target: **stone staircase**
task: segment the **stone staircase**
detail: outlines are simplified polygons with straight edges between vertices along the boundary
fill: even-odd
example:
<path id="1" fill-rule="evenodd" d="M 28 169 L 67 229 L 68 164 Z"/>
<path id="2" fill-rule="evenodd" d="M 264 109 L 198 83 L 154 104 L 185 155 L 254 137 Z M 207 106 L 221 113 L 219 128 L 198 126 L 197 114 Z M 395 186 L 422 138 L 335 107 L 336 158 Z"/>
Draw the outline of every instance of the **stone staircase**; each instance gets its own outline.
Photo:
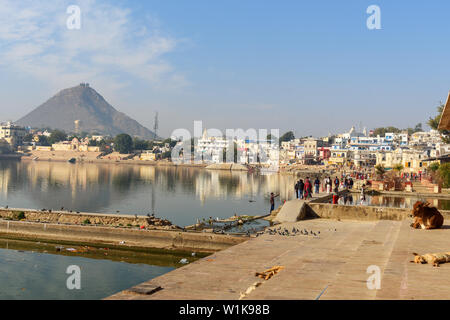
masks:
<path id="1" fill-rule="evenodd" d="M 314 219 L 282 224 L 282 228 L 320 231 L 320 237 L 298 236 L 264 235 L 215 254 L 150 281 L 146 285 L 160 286 L 164 289 L 149 296 L 118 294 L 110 299 L 239 299 L 239 292 L 244 292 L 257 281 L 262 281 L 261 285 L 247 295 L 245 299 L 254 300 L 313 299 L 450 299 L 450 263 L 442 265 L 438 268 L 410 263 L 413 258 L 413 251 L 420 254 L 450 251 L 450 224 L 438 230 L 416 230 L 409 227 L 410 220 L 396 221 L 388 220 L 366 221 L 339 221 L 328 219 Z M 373 274 L 366 271 L 370 265 L 379 267 L 381 278 L 381 289 L 371 291 L 367 286 L 367 280 Z M 284 266 L 283 270 L 266 282 L 254 276 L 256 271 L 262 271 L 277 265 Z"/>
<path id="2" fill-rule="evenodd" d="M 412 185 L 413 192 L 424 194 L 427 193 L 436 193 L 435 191 L 435 187 L 437 187 L 437 185 L 430 182 L 431 181 L 426 180 L 422 180 L 422 181 L 413 182 Z"/>

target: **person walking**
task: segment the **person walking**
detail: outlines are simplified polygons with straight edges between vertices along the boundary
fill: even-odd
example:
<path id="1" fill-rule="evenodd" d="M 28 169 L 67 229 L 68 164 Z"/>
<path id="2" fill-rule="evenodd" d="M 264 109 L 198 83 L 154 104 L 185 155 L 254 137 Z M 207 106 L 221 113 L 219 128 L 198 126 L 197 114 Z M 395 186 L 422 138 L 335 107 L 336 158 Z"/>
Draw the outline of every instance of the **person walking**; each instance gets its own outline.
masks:
<path id="1" fill-rule="evenodd" d="M 273 193 L 271 193 L 270 198 L 270 202 L 271 208 L 270 212 L 271 214 L 273 210 L 274 212 L 275 204 L 275 198 L 279 196 L 279 195 L 280 194 L 276 195 Z"/>
<path id="2" fill-rule="evenodd" d="M 319 179 L 317 176 L 314 182 L 315 190 L 315 191 L 316 194 L 320 194 L 319 193 L 320 184 L 321 184 Z"/>
<path id="3" fill-rule="evenodd" d="M 295 193 L 297 200 L 299 197 L 299 181 L 297 181 L 294 186 Z"/>
<path id="4" fill-rule="evenodd" d="M 336 192 L 334 192 L 332 198 L 332 204 L 338 204 L 339 196 Z"/>
<path id="5" fill-rule="evenodd" d="M 334 187 L 334 192 L 338 193 L 337 192 L 339 191 L 339 184 L 340 182 L 337 176 L 334 181 L 335 189 Z"/>
<path id="6" fill-rule="evenodd" d="M 304 195 L 304 183 L 302 179 L 300 179 L 298 183 L 299 184 L 298 189 L 299 198 L 302 199 L 304 198 L 303 193 Z"/>
<path id="7" fill-rule="evenodd" d="M 331 177 L 328 177 L 327 179 L 326 186 L 326 190 L 327 194 L 330 194 L 331 192 L 332 186 L 332 182 Z"/>
<path id="8" fill-rule="evenodd" d="M 305 199 L 309 198 L 308 197 L 312 198 L 312 185 L 308 176 L 305 181 Z"/>

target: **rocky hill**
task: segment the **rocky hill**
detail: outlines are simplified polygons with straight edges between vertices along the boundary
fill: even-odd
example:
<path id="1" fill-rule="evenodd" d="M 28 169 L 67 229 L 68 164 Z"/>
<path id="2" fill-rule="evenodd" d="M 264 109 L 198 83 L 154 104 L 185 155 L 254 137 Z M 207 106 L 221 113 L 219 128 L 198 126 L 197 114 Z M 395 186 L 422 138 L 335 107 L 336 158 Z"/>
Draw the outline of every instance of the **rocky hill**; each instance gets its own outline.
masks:
<path id="1" fill-rule="evenodd" d="M 87 84 L 80 84 L 79 86 L 62 90 L 43 104 L 35 109 L 24 117 L 17 121 L 18 124 L 35 128 L 44 128 L 49 127 L 53 129 L 61 129 L 68 133 L 76 131 L 75 121 L 78 121 L 78 132 L 83 132 L 104 134 L 115 136 L 120 133 L 124 133 L 145 139 L 151 139 L 155 138 L 155 134 L 151 131 L 137 122 L 137 121 L 118 111 L 107 102 L 103 97 Z"/>

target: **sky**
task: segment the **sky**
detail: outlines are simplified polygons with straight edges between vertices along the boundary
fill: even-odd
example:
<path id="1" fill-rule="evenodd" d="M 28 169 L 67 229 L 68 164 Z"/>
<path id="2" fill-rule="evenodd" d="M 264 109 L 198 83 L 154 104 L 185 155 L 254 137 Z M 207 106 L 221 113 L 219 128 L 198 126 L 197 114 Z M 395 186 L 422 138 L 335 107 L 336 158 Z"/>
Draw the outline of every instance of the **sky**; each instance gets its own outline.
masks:
<path id="1" fill-rule="evenodd" d="M 293 130 L 296 136 L 323 136 L 349 130 L 351 126 L 374 128 L 383 126 L 412 127 L 435 115 L 437 106 L 446 100 L 450 87 L 450 52 L 448 15 L 450 4 L 449 0 L 420 1 L 310 0 L 306 1 L 206 0 L 108 0 L 0 0 L 0 121 L 17 120 L 63 89 L 87 82 L 117 109 L 152 129 L 155 111 L 159 113 L 159 135 L 168 137 L 176 129 L 185 128 L 193 132 L 193 121 L 203 121 L 204 128 L 233 129 L 279 129 L 281 133 Z M 381 29 L 368 29 L 367 20 L 373 15 L 366 10 L 371 4 L 380 7 Z M 80 29 L 69 29 L 66 22 L 71 16 L 66 9 L 73 4 L 80 8 Z"/>

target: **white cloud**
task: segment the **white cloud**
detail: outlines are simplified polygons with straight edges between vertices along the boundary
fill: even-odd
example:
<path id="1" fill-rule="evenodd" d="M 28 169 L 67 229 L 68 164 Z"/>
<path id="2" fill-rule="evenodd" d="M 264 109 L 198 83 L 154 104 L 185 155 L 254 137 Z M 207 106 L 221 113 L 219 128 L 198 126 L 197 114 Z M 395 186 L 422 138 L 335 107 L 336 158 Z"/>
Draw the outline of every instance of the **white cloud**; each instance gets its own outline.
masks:
<path id="1" fill-rule="evenodd" d="M 49 1 L 45 0 L 2 0 L 0 7 L 0 69 L 25 73 L 40 81 L 47 82 L 56 90 L 82 82 L 100 83 L 104 87 L 121 88 L 136 80 L 146 82 L 149 86 L 168 88 L 183 86 L 188 83 L 163 56 L 174 51 L 179 41 L 169 36 L 163 35 L 152 21 L 142 19 L 129 9 L 113 5 L 101 0 L 81 0 L 77 2 L 81 9 L 81 30 L 68 30 L 65 23 L 69 16 L 66 12 L 67 6 L 74 4 L 66 0 Z"/>

